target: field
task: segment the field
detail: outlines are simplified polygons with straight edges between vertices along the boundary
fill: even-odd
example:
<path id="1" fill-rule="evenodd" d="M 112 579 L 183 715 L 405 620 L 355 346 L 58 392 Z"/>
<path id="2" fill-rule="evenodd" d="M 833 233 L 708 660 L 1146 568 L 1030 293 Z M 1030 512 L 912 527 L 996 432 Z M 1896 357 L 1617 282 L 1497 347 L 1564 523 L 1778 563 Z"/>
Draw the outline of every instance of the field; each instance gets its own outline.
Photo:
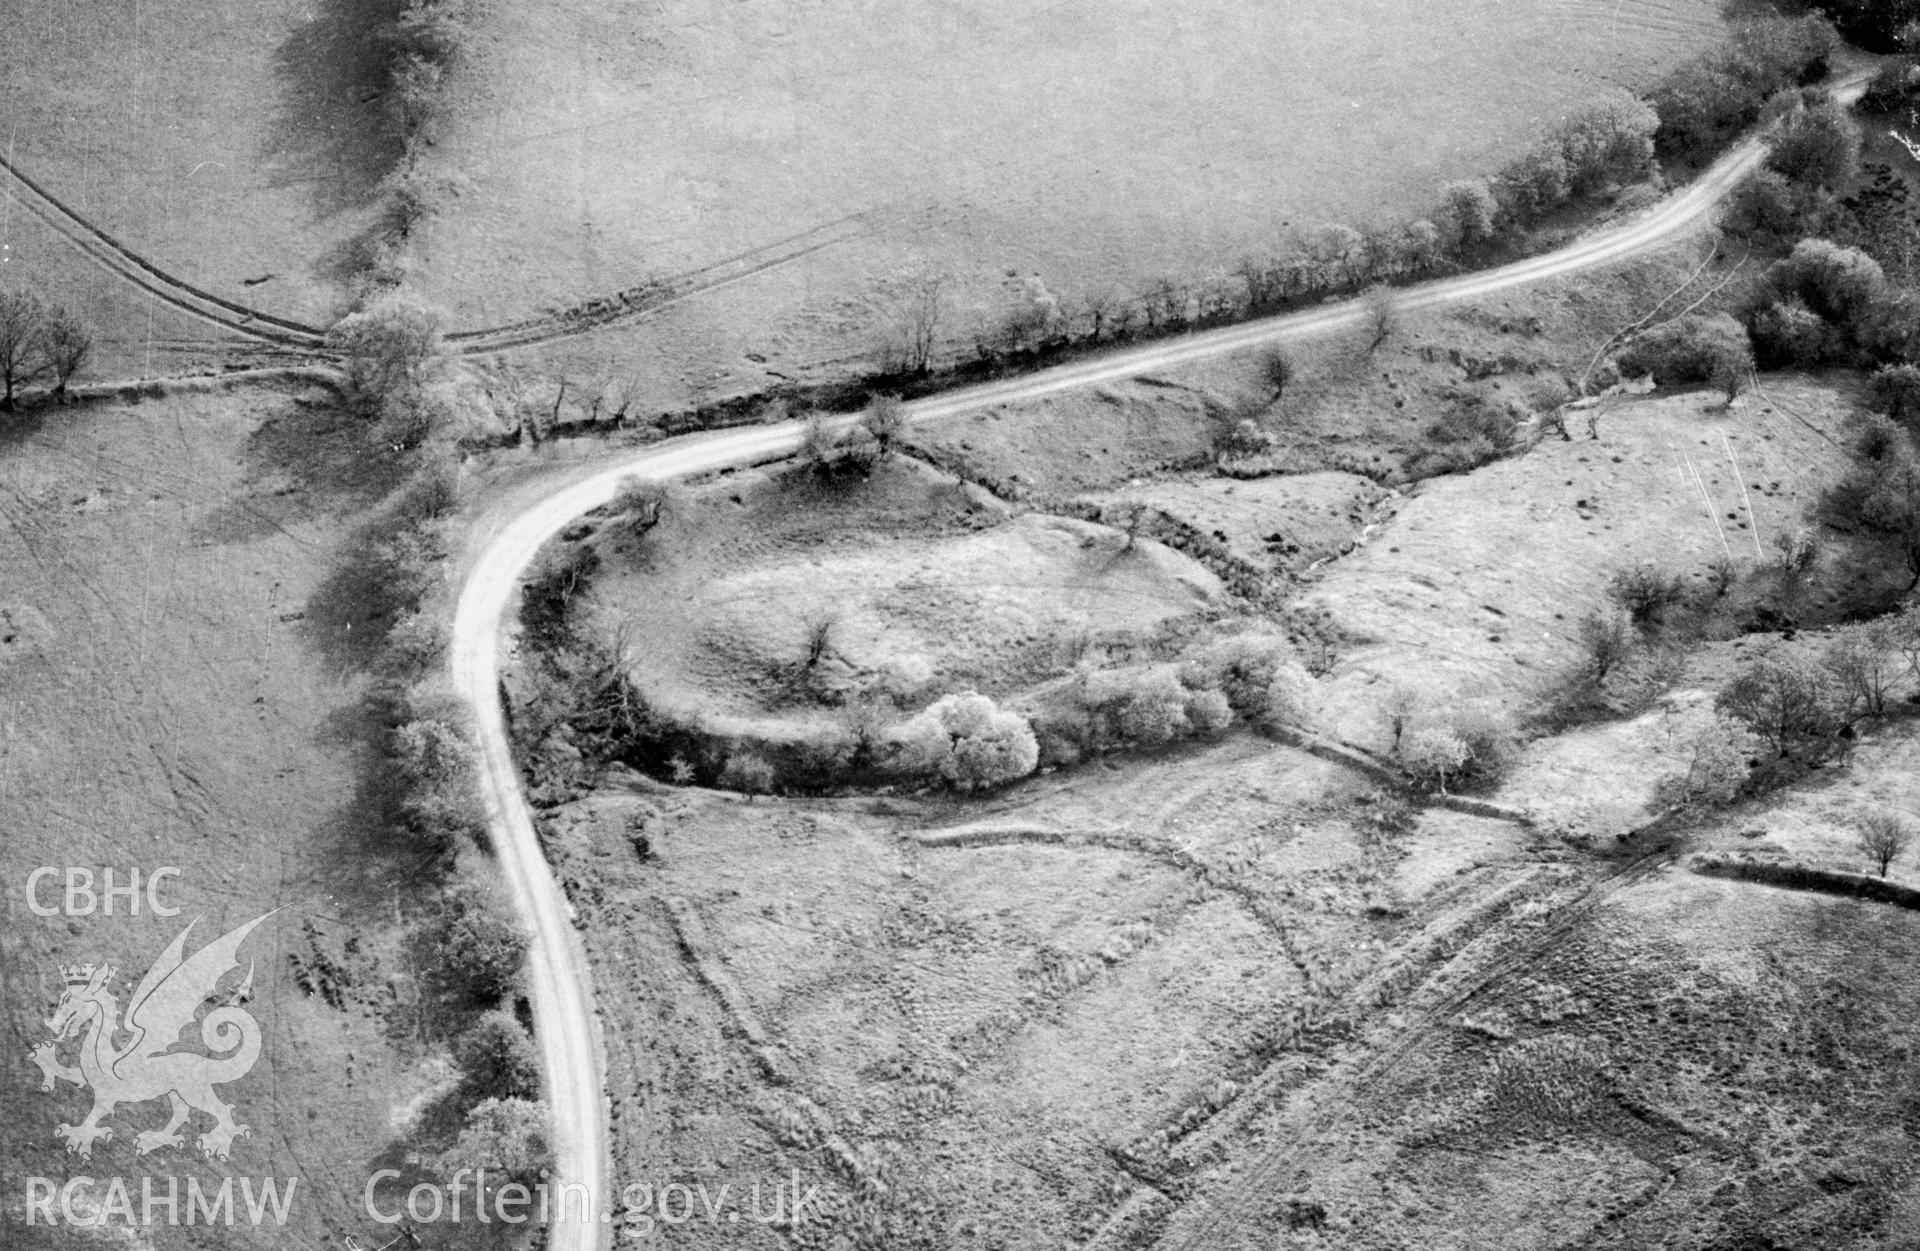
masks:
<path id="1" fill-rule="evenodd" d="M 26 1177 L 124 1176 L 138 1197 L 142 1175 L 217 1184 L 223 1176 L 300 1178 L 288 1227 L 165 1231 L 163 1247 L 278 1247 L 370 1232 L 359 1197 L 369 1171 L 398 1152 L 408 1108 L 445 1081 L 418 1010 L 420 961 L 404 942 L 405 928 L 431 915 L 421 853 L 391 839 L 388 800 L 365 771 L 380 731 L 367 715 L 351 629 L 372 624 L 337 575 L 364 509 L 393 485 L 394 465 L 367 455 L 360 429 L 341 423 L 324 390 L 252 388 L 50 409 L 5 431 L 0 465 L 0 874 L 8 883 L 0 980 L 7 988 L 0 1062 L 11 1125 L 0 1146 L 8 1246 L 72 1247 L 82 1235 L 20 1227 Z M 45 1039 L 64 965 L 110 961 L 130 987 L 186 922 L 201 915 L 192 946 L 278 908 L 240 953 L 254 968 L 251 1008 L 265 1031 L 259 1063 L 224 1092 L 252 1132 L 218 1165 L 192 1147 L 137 1156 L 131 1130 L 159 1127 L 165 1104 L 128 1105 L 112 1120 L 121 1130 L 84 1165 L 63 1152 L 55 1127 L 84 1113 L 87 1095 L 69 1085 L 45 1095 L 27 1052 Z M 178 866 L 159 896 L 179 917 L 138 914 L 32 915 L 22 886 L 40 865 L 126 873 Z M 39 886 L 39 903 L 60 906 L 59 880 Z M 297 984 L 300 968 L 319 971 L 313 993 Z"/>
<path id="2" fill-rule="evenodd" d="M 157 266 L 229 299 L 288 316 L 323 322 L 341 305 L 326 265 L 332 250 L 363 225 L 371 187 L 392 155 L 353 147 L 368 133 L 348 30 L 364 23 L 366 6 L 343 0 L 314 5 L 198 0 L 155 7 L 121 0 L 77 7 L 46 0 L 16 0 L 7 10 L 8 55 L 0 69 L 0 115 L 7 117 L 6 158 L 73 209 Z M 58 281 L 39 275 L 30 249 L 42 228 L 9 202 L 0 249 L 11 245 L 9 286 Z"/>
<path id="3" fill-rule="evenodd" d="M 1710 0 L 1610 4 L 1555 0 L 1453 0 L 1437 8 L 1377 1 L 1258 7 L 1223 2 L 1025 5 L 996 0 L 889 8 L 884 23 L 863 3 L 713 5 L 679 1 L 656 5 L 569 4 L 492 8 L 475 66 L 457 85 L 459 119 L 439 157 L 467 181 L 429 227 L 425 283 L 465 324 L 502 322 L 534 305 L 567 303 L 748 254 L 779 261 L 796 248 L 821 248 L 675 308 L 642 327 L 560 349 L 554 359 L 579 374 L 605 370 L 609 361 L 648 359 L 649 401 L 672 407 L 871 357 L 895 318 L 895 301 L 921 278 L 943 279 L 948 350 L 962 356 L 1014 306 L 1018 279 L 1034 276 L 1067 304 L 1101 291 L 1136 292 L 1163 274 L 1195 281 L 1272 245 L 1285 229 L 1396 221 L 1425 212 L 1446 179 L 1495 168 L 1527 146 L 1552 119 L 1612 86 L 1643 87 L 1723 29 Z"/>

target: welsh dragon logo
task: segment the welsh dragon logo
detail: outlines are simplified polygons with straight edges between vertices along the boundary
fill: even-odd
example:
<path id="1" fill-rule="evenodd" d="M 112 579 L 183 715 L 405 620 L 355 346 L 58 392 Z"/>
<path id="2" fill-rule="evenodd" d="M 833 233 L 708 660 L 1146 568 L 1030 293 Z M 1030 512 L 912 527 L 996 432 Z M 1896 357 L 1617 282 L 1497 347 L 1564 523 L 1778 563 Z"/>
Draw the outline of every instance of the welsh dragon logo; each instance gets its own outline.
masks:
<path id="1" fill-rule="evenodd" d="M 110 965 L 87 964 L 62 968 L 66 987 L 52 1017 L 44 1022 L 55 1038 L 36 1047 L 28 1056 L 43 1072 L 42 1091 L 55 1090 L 56 1079 L 92 1089 L 95 1102 L 80 1125 L 60 1124 L 57 1130 L 70 1152 L 90 1159 L 96 1141 L 110 1141 L 114 1131 L 102 1123 L 118 1106 L 167 1098 L 172 1113 L 164 1128 L 137 1133 L 135 1143 L 138 1154 L 185 1145 L 181 1131 L 195 1110 L 213 1118 L 216 1124 L 197 1140 L 206 1156 L 226 1161 L 234 1138 L 251 1134 L 247 1126 L 235 1122 L 232 1106 L 217 1096 L 213 1087 L 238 1080 L 252 1069 L 262 1049 L 259 1023 L 238 1004 L 250 998 L 253 974 L 251 961 L 244 981 L 200 1020 L 200 1040 L 213 1055 L 174 1050 L 202 1004 L 215 997 L 221 979 L 238 967 L 237 948 L 269 914 L 254 919 L 207 944 L 189 958 L 182 953 L 198 918 L 189 924 L 158 957 L 132 992 L 123 1024 L 118 1001 L 109 989 L 117 969 Z M 64 1042 L 79 1039 L 78 1067 L 61 1064 L 57 1053 Z"/>

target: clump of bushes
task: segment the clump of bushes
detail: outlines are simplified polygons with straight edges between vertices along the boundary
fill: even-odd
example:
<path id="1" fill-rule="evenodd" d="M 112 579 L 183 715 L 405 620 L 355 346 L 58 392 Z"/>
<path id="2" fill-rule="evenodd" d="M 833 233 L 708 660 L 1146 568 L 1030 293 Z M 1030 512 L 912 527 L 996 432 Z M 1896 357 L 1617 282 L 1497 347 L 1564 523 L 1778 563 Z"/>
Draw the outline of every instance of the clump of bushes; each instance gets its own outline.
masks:
<path id="1" fill-rule="evenodd" d="M 1038 746 L 1030 723 L 1022 715 L 1000 708 L 989 697 L 970 691 L 943 697 L 898 728 L 892 736 L 898 747 L 896 766 L 909 774 L 938 776 L 962 791 L 981 790 L 1029 775 L 1038 766 Z"/>
<path id="2" fill-rule="evenodd" d="M 1866 414 L 1853 440 L 1851 461 L 1844 475 L 1824 492 L 1815 509 L 1820 520 L 1835 529 L 1887 545 L 1898 554 L 1910 576 L 1908 590 L 1920 585 L 1920 441 L 1911 431 L 1878 414 Z"/>
<path id="3" fill-rule="evenodd" d="M 453 1056 L 461 1073 L 463 1091 L 472 1098 L 531 1099 L 539 1096 L 541 1081 L 539 1059 L 530 1036 L 510 1013 L 496 1009 L 481 1014 L 453 1043 Z"/>
<path id="4" fill-rule="evenodd" d="M 1285 640 L 1276 636 L 1250 632 L 1230 636 L 1191 650 L 1180 661 L 1180 683 L 1191 692 L 1217 692 L 1225 700 L 1229 711 L 1262 728 L 1305 725 L 1309 721 L 1312 680 Z"/>
<path id="5" fill-rule="evenodd" d="M 1727 42 L 1682 65 L 1651 93 L 1650 102 L 1660 119 L 1655 138 L 1658 151 L 1668 159 L 1698 158 L 1718 148 L 1759 117 L 1766 101 L 1781 90 L 1818 81 L 1826 75 L 1840 39 L 1830 23 L 1814 16 L 1791 20 L 1763 20 L 1740 25 Z"/>
<path id="6" fill-rule="evenodd" d="M 434 434 L 453 426 L 457 404 L 447 370 L 442 341 L 445 314 L 424 300 L 401 288 L 388 288 L 373 295 L 328 329 L 327 344 L 344 357 L 346 402 L 353 411 L 377 423 L 383 440 L 400 450 L 419 446 Z"/>
<path id="7" fill-rule="evenodd" d="M 1074 689 L 1075 716 L 1079 724 L 1077 745 L 1080 751 L 1098 752 L 1116 747 L 1159 747 L 1190 737 L 1220 735 L 1232 724 L 1234 712 L 1226 694 L 1217 688 L 1190 688 L 1174 666 L 1155 666 L 1083 674 Z"/>
<path id="8" fill-rule="evenodd" d="M 1867 357 L 1893 349 L 1904 330 L 1899 302 L 1893 296 L 1881 265 L 1863 251 L 1822 239 L 1803 239 L 1789 256 L 1768 267 L 1761 289 L 1773 293 L 1750 306 L 1747 319 L 1756 356 L 1763 367 L 1815 367 L 1856 356 Z"/>
<path id="9" fill-rule="evenodd" d="M 1794 93 L 1777 101 L 1782 117 L 1768 138 L 1766 166 L 1786 178 L 1794 186 L 1828 191 L 1840 187 L 1854 172 L 1860 157 L 1861 138 L 1858 126 L 1847 109 L 1824 91 L 1813 90 Z"/>
<path id="10" fill-rule="evenodd" d="M 1900 58 L 1886 63 L 1875 74 L 1857 105 L 1861 112 L 1871 114 L 1891 114 L 1900 113 L 1920 103 L 1920 63 L 1908 58 Z"/>
<path id="11" fill-rule="evenodd" d="M 1490 187 L 1501 219 L 1514 226 L 1526 227 L 1570 200 L 1589 197 L 1610 186 L 1637 182 L 1654 171 L 1655 135 L 1661 121 L 1652 106 L 1622 92 L 1575 115 L 1560 124 L 1539 147 L 1510 163 Z M 1478 196 L 1471 189 L 1472 184 L 1455 184 L 1448 197 L 1456 236 L 1480 233 Z"/>
<path id="12" fill-rule="evenodd" d="M 867 477 L 884 454 L 881 441 L 864 422 L 857 422 L 843 430 L 836 430 L 825 415 L 816 411 L 808 414 L 804 420 L 800 463 L 810 471 L 828 481 L 840 481 L 852 476 Z"/>
<path id="13" fill-rule="evenodd" d="M 1755 364 L 1748 330 L 1727 313 L 1688 314 L 1639 333 L 1615 356 L 1619 370 L 1626 376 L 1653 375 L 1660 384 L 1706 384 L 1726 393 L 1730 401 L 1743 387 Z"/>
<path id="14" fill-rule="evenodd" d="M 1608 596 L 1626 612 L 1635 626 L 1644 630 L 1658 625 L 1672 608 L 1684 602 L 1686 595 L 1684 579 L 1647 561 L 1614 572 L 1607 585 Z"/>
<path id="15" fill-rule="evenodd" d="M 1428 445 L 1419 449 L 1407 460 L 1406 474 L 1413 479 L 1469 471 L 1511 453 L 1517 445 L 1517 426 L 1512 415 L 1477 392 L 1455 388 L 1442 397 L 1445 409 L 1422 429 Z"/>
<path id="16" fill-rule="evenodd" d="M 1817 0 L 1813 7 L 1831 16 L 1839 31 L 1850 41 L 1872 52 L 1920 51 L 1920 39 L 1913 30 L 1920 22 L 1920 0 Z"/>
<path id="17" fill-rule="evenodd" d="M 1497 780 L 1510 765 L 1518 746 L 1517 734 L 1506 716 L 1491 705 L 1471 700 L 1445 707 L 1416 697 L 1409 706 L 1396 711 L 1394 757 L 1416 784 L 1444 793 L 1465 786 L 1485 785 Z"/>
<path id="18" fill-rule="evenodd" d="M 490 897 L 467 885 L 449 889 L 438 915 L 421 931 L 419 949 L 430 954 L 434 962 L 427 969 L 429 982 L 459 1008 L 496 1006 L 516 984 L 525 958 L 529 940 L 518 925 L 500 916 Z"/>
<path id="19" fill-rule="evenodd" d="M 1710 807 L 1726 806 L 1739 796 L 1764 750 L 1764 744 L 1743 720 L 1716 708 L 1682 733 L 1680 744 L 1687 766 L 1685 772 L 1664 781 L 1659 788 L 1659 801 L 1668 806 L 1695 804 Z"/>
<path id="20" fill-rule="evenodd" d="M 1870 378 L 1870 404 L 1873 410 L 1905 426 L 1911 433 L 1920 433 L 1920 365 L 1902 362 L 1883 366 L 1876 370 Z"/>
<path id="21" fill-rule="evenodd" d="M 1746 662 L 1716 698 L 1716 708 L 1746 726 L 1775 758 L 1812 759 L 1830 749 L 1844 721 L 1844 703 L 1829 671 L 1818 661 L 1787 647 L 1769 647 Z"/>

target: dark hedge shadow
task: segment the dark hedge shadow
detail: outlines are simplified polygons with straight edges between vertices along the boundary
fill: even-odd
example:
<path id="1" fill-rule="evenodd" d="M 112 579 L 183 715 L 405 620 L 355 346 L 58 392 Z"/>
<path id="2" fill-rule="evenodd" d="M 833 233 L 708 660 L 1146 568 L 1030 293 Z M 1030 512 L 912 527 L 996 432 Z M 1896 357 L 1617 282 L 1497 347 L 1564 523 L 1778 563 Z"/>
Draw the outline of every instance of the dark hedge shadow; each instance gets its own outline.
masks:
<path id="1" fill-rule="evenodd" d="M 318 0 L 313 16 L 285 39 L 275 53 L 279 95 L 267 158 L 280 168 L 275 186 L 309 184 L 317 215 L 324 217 L 364 208 L 374 203 L 380 183 L 396 168 L 404 153 L 403 137 L 385 100 L 390 84 L 391 40 L 388 33 L 402 10 L 402 0 Z"/>

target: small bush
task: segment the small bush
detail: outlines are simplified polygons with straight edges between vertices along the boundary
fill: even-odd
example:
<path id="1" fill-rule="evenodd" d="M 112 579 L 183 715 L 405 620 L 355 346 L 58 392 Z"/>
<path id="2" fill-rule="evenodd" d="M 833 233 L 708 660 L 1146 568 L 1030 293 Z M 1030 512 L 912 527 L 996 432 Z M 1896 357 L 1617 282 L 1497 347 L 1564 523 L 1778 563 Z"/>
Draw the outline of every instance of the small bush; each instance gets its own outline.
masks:
<path id="1" fill-rule="evenodd" d="M 1716 708 L 1745 724 L 1776 757 L 1807 756 L 1826 744 L 1842 724 L 1843 704 L 1829 672 L 1816 662 L 1785 648 L 1770 648 L 1746 662 L 1716 698 Z"/>
<path id="2" fill-rule="evenodd" d="M 1616 92 L 1609 98 L 1587 107 L 1558 126 L 1554 136 L 1567 170 L 1572 195 L 1588 196 L 1611 184 L 1630 184 L 1646 176 L 1654 164 L 1654 138 L 1660 118 L 1647 103 L 1623 92 Z"/>
<path id="3" fill-rule="evenodd" d="M 1224 692 L 1217 690 L 1188 691 L 1186 703 L 1186 714 L 1195 734 L 1209 737 L 1218 736 L 1228 729 L 1233 719 L 1233 709 Z"/>
<path id="4" fill-rule="evenodd" d="M 1629 655 L 1635 644 L 1631 616 L 1622 612 L 1599 611 L 1587 615 L 1577 626 L 1578 641 L 1584 655 L 1587 675 L 1595 682 L 1603 682 Z"/>
<path id="5" fill-rule="evenodd" d="M 441 917 L 431 946 L 442 962 L 432 973 L 442 989 L 472 1004 L 495 1004 L 514 986 L 525 958 L 528 940 L 516 924 L 502 918 L 484 898 L 470 891 L 454 894 Z"/>
<path id="6" fill-rule="evenodd" d="M 879 457 L 885 458 L 894 452 L 908 430 L 908 423 L 905 405 L 899 396 L 890 394 L 874 396 L 861 420 L 861 424 L 874 443 Z"/>
<path id="7" fill-rule="evenodd" d="M 1764 749 L 1763 743 L 1742 721 L 1717 710 L 1685 736 L 1681 747 L 1687 762 L 1686 772 L 1669 780 L 1662 788 L 1662 799 L 1669 804 L 1697 804 L 1720 807 L 1733 801 L 1748 781 L 1756 758 Z"/>
<path id="8" fill-rule="evenodd" d="M 1492 707 L 1474 701 L 1441 708 L 1422 702 L 1404 711 L 1400 719 L 1395 754 L 1402 767 L 1419 783 L 1446 792 L 1449 785 L 1484 784 L 1497 780 L 1511 763 L 1518 741 L 1508 717 Z"/>
<path id="9" fill-rule="evenodd" d="M 1753 353 L 1747 330 L 1730 315 L 1719 313 L 1708 315 L 1691 314 L 1657 326 L 1638 334 L 1616 357 L 1622 373 L 1631 377 L 1652 373 L 1661 385 L 1707 383 L 1732 395 L 1738 392 L 1742 381 L 1753 369 Z"/>
<path id="10" fill-rule="evenodd" d="M 1793 237 L 1799 233 L 1801 205 L 1792 185 L 1784 175 L 1772 169 L 1764 168 L 1750 174 L 1738 184 L 1728 199 L 1721 219 L 1722 225 L 1733 235 L 1769 242 Z"/>
<path id="11" fill-rule="evenodd" d="M 765 757 L 754 751 L 742 750 L 730 755 L 722 771 L 720 781 L 722 786 L 750 796 L 772 793 L 776 783 L 776 772 L 773 766 Z"/>
<path id="12" fill-rule="evenodd" d="M 1145 746 L 1160 746 L 1186 736 L 1193 729 L 1187 713 L 1189 694 L 1172 670 L 1159 669 L 1137 675 L 1125 691 L 1112 715 L 1115 727 L 1124 741 Z"/>
<path id="13" fill-rule="evenodd" d="M 481 1015 L 453 1044 L 454 1059 L 462 1073 L 462 1084 L 470 1093 L 481 1098 L 530 1099 L 539 1095 L 541 1085 L 539 1059 L 531 1038 L 514 1017 L 507 1012 L 492 1010 Z"/>
<path id="14" fill-rule="evenodd" d="M 1914 829 L 1910 822 L 1898 814 L 1883 812 L 1865 815 L 1857 821 L 1857 842 L 1882 879 L 1887 877 L 1892 862 L 1904 854 L 1914 841 Z"/>
<path id="15" fill-rule="evenodd" d="M 1841 361 L 1848 353 L 1846 333 L 1812 310 L 1798 297 L 1790 296 L 1755 309 L 1749 319 L 1750 333 L 1757 363 L 1766 368 L 1816 369 Z"/>
<path id="16" fill-rule="evenodd" d="M 1418 780 L 1435 786 L 1442 794 L 1446 794 L 1449 778 L 1457 780 L 1471 758 L 1471 751 L 1463 738 L 1445 724 L 1420 725 L 1406 733 L 1397 752 L 1402 766 Z"/>
<path id="17" fill-rule="evenodd" d="M 1614 573 L 1607 586 L 1609 597 L 1628 613 L 1633 623 L 1643 629 L 1657 625 L 1672 607 L 1684 600 L 1684 583 L 1682 579 L 1649 563 L 1642 563 Z"/>
<path id="18" fill-rule="evenodd" d="M 672 495 L 668 484 L 657 479 L 635 477 L 622 481 L 612 506 L 636 538 L 645 536 L 663 520 L 671 507 Z"/>
<path id="19" fill-rule="evenodd" d="M 1908 427 L 1911 432 L 1920 433 L 1920 365 L 1900 363 L 1882 367 L 1873 374 L 1870 381 L 1871 404 L 1875 410 Z"/>
<path id="20" fill-rule="evenodd" d="M 1443 190 L 1444 207 L 1440 216 L 1444 240 L 1452 251 L 1469 250 L 1495 237 L 1499 205 L 1491 187 L 1485 179 L 1473 179 L 1449 183 Z"/>
<path id="21" fill-rule="evenodd" d="M 1845 107 L 1828 97 L 1813 103 L 1797 102 L 1768 140 L 1767 166 L 1798 186 L 1829 189 L 1839 187 L 1852 175 L 1859 160 L 1861 141 L 1859 128 Z"/>

